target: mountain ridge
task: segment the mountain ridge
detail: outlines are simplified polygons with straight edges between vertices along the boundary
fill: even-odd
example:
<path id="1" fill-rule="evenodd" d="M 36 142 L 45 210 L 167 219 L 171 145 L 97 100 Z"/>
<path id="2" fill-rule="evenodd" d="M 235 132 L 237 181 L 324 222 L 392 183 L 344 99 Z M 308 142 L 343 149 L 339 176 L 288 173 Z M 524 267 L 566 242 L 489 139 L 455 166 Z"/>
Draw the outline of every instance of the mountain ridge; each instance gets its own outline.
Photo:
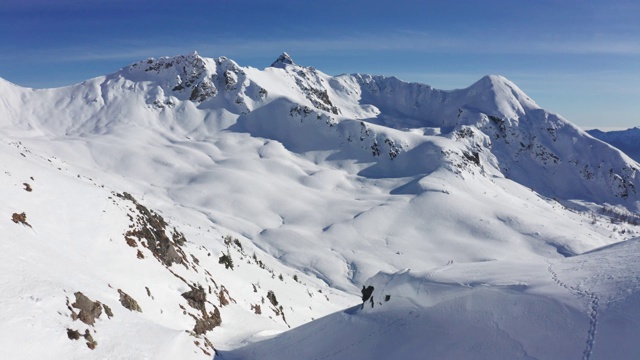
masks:
<path id="1" fill-rule="evenodd" d="M 404 82 L 395 78 L 356 74 L 331 77 L 313 68 L 295 65 L 290 57 L 282 55 L 274 62 L 286 58 L 287 67 L 261 70 L 241 67 L 226 57 L 204 58 L 194 52 L 188 55 L 140 61 L 107 76 L 76 87 L 90 86 L 93 90 L 78 95 L 102 107 L 112 96 L 125 96 L 112 93 L 114 88 L 145 92 L 144 104 L 174 118 L 164 112 L 187 111 L 190 124 L 181 123 L 170 126 L 182 127 L 193 135 L 209 132 L 205 117 L 209 118 L 214 131 L 231 126 L 236 120 L 276 100 L 286 98 L 290 103 L 289 114 L 306 118 L 313 114 L 331 127 L 345 120 L 356 120 L 392 128 L 439 128 L 447 132 L 465 132 L 464 125 L 480 129 L 498 147 L 506 147 L 495 159 L 488 159 L 498 171 L 550 197 L 580 197 L 592 200 L 620 203 L 625 201 L 613 201 L 589 186 L 579 193 L 573 188 L 565 188 L 561 194 L 555 194 L 549 189 L 558 188 L 568 175 L 580 182 L 596 178 L 607 183 L 610 192 L 617 198 L 636 197 L 635 182 L 636 164 L 626 164 L 618 155 L 611 167 L 604 169 L 600 158 L 594 163 L 583 163 L 563 145 L 556 144 L 559 134 L 563 136 L 562 143 L 584 138 L 584 132 L 557 115 L 544 111 L 513 83 L 501 76 L 487 75 L 465 89 L 442 91 L 423 84 Z M 403 146 L 395 146 L 408 141 L 381 135 L 366 142 L 373 154 L 388 154 L 394 158 L 403 151 Z M 554 184 L 536 184 L 531 182 L 526 174 L 533 161 L 553 174 L 559 162 L 573 165 L 560 176 L 550 177 Z M 64 130 L 68 132 L 91 130 L 91 122 L 82 121 Z M 358 126 L 340 130 L 347 139 L 360 138 Z M 225 112 L 216 116 L 197 114 L 198 110 L 221 109 Z M 107 116 L 110 122 L 123 115 L 113 112 Z M 587 141 L 581 151 L 600 145 Z M 467 153 L 481 155 L 471 146 L 467 146 Z M 474 139 L 474 143 L 488 143 L 488 140 Z M 603 151 L 591 151 L 596 158 Z M 108 125 L 101 119 L 97 126 Z M 280 83 L 276 89 L 272 88 L 275 81 Z M 398 117 L 406 118 L 405 123 L 398 121 Z M 391 121 L 384 120 L 390 115 Z"/>
<path id="2" fill-rule="evenodd" d="M 623 151 L 637 162 L 640 162 L 640 148 L 638 145 L 640 142 L 640 127 L 635 127 L 624 130 L 603 131 L 596 129 L 588 130 L 587 133 L 596 138 L 610 144 L 615 147 Z"/>
<path id="3" fill-rule="evenodd" d="M 555 284 L 547 261 L 555 262 L 638 235 L 637 164 L 613 147 L 594 139 L 560 116 L 543 110 L 510 80 L 491 74 L 464 89 L 445 91 L 391 77 L 358 74 L 330 76 L 314 68 L 296 65 L 290 57 L 281 56 L 280 66 L 259 69 L 241 66 L 226 57 L 205 58 L 196 53 L 139 61 L 110 74 L 67 87 L 38 90 L 22 88 L 0 81 L 0 133 L 10 155 L 3 167 L 4 194 L 13 207 L 1 220 L 16 248 L 4 255 L 3 263 L 16 266 L 20 252 L 41 254 L 36 244 L 54 231 L 53 243 L 65 248 L 78 247 L 76 222 L 101 230 L 100 216 L 121 221 L 117 227 L 93 233 L 80 248 L 106 246 L 114 259 L 124 256 L 142 272 L 173 285 L 152 299 L 137 282 L 128 282 L 116 268 L 84 293 L 115 309 L 118 294 L 103 283 L 123 284 L 121 289 L 140 302 L 141 309 L 173 310 L 170 315 L 129 314 L 128 319 L 171 336 L 165 325 L 183 332 L 216 317 L 209 315 L 216 307 L 223 322 L 203 335 L 218 349 L 234 349 L 354 304 L 361 287 L 380 271 L 400 280 L 408 267 L 418 280 L 457 265 L 449 281 L 472 283 L 474 275 L 465 269 L 494 271 L 525 263 L 518 276 L 533 282 L 527 263 L 551 285 Z M 165 236 L 173 242 L 172 227 L 186 238 L 183 252 L 193 267 L 182 272 L 181 264 L 159 264 L 147 253 L 146 240 L 133 240 L 147 260 L 136 258 L 136 251 L 124 239 L 128 231 L 139 235 L 141 228 L 127 229 L 127 211 L 138 209 L 136 203 L 161 215 L 167 224 Z M 61 324 L 74 325 L 63 302 L 51 301 L 49 308 L 67 316 L 46 315 L 52 334 L 65 335 Z M 97 328 L 98 353 L 84 348 L 84 356 L 108 356 L 99 333 L 118 329 L 101 319 Z M 69 287 L 69 280 L 52 278 L 56 290 L 44 295 L 59 299 L 80 290 Z M 198 283 L 211 283 L 210 305 L 198 306 Z M 82 256 L 97 256 L 95 250 L 73 252 L 72 260 L 102 274 Z M 194 340 L 186 336 L 170 344 L 202 353 L 209 347 L 185 346 Z M 15 306 L 32 310 L 28 292 L 22 289 Z M 52 211 L 51 199 L 67 204 L 74 211 Z M 40 179 L 51 181 L 44 197 L 37 197 Z M 64 335 L 58 344 L 62 352 L 73 351 Z M 34 283 L 45 275 L 37 267 L 29 274 Z M 357 321 L 359 315 L 348 311 L 339 316 Z M 576 315 L 576 322 L 589 326 L 589 318 Z M 38 255 L 45 265 L 58 259 Z M 47 169 L 34 175 L 34 162 Z M 551 291 L 552 302 L 566 295 Z M 573 298 L 571 308 L 580 309 L 583 304 Z M 498 286 L 501 279 L 489 278 L 488 284 Z M 48 210 L 58 223 L 46 222 Z M 78 180 L 93 185 L 73 187 Z M 70 280 L 80 275 L 64 270 Z M 30 227 L 20 224 L 21 212 Z M 230 270 L 230 257 L 239 269 Z M 153 342 L 144 337 L 143 349 Z M 221 306 L 220 295 L 231 304 Z M 22 189 L 27 182 L 35 193 Z M 185 278 L 184 283 L 166 268 Z"/>

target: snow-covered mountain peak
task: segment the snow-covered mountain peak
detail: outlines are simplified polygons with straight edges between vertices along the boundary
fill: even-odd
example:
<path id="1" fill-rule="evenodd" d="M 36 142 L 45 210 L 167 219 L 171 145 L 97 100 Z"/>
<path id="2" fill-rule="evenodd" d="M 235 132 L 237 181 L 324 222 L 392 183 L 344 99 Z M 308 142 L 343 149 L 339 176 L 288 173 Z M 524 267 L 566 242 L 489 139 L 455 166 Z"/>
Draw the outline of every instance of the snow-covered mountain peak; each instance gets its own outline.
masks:
<path id="1" fill-rule="evenodd" d="M 144 61 L 137 62 L 112 75 L 111 78 L 122 77 L 135 83 L 147 83 L 146 90 L 151 96 L 151 104 L 160 109 L 174 106 L 177 100 L 189 100 L 198 104 L 217 96 L 220 88 L 228 90 L 237 90 L 244 80 L 245 72 L 236 62 L 223 56 L 216 59 L 202 57 L 195 51 L 187 55 L 181 55 L 170 57 L 163 57 L 158 59 L 150 58 Z"/>
<path id="2" fill-rule="evenodd" d="M 288 65 L 296 65 L 295 63 L 288 53 L 284 52 L 269 66 L 271 67 L 284 68 Z"/>
<path id="3" fill-rule="evenodd" d="M 492 115 L 516 120 L 529 110 L 539 109 L 541 108 L 517 86 L 505 77 L 498 75 L 486 75 L 466 89 L 463 90 L 469 98 L 469 105 L 473 106 L 480 105 L 486 106 L 490 104 L 491 108 L 484 109 L 491 111 L 488 115 Z"/>
<path id="4" fill-rule="evenodd" d="M 135 63 L 115 74 L 120 75 L 135 82 L 148 81 L 156 83 L 164 87 L 173 92 L 179 92 L 190 91 L 189 100 L 202 101 L 216 93 L 215 88 L 211 81 L 211 75 L 215 73 L 216 69 L 216 63 L 211 59 L 204 58 L 200 56 L 195 51 L 190 54 L 171 57 L 163 57 L 158 59 L 150 58 L 146 60 Z"/>

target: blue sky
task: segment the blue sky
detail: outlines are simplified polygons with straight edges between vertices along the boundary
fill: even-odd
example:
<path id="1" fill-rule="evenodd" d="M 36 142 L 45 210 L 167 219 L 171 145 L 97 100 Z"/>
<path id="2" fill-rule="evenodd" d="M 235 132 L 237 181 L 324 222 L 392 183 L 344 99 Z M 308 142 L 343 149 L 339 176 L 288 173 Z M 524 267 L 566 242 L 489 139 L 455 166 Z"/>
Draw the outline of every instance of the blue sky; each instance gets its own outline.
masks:
<path id="1" fill-rule="evenodd" d="M 265 68 L 284 50 L 299 64 L 313 67 L 330 74 L 357 72 L 396 76 L 404 80 L 421 82 L 443 89 L 464 88 L 486 74 L 501 74 L 512 80 L 541 106 L 583 127 L 625 128 L 640 125 L 640 2 L 623 0 L 601 1 L 590 0 L 414 1 L 338 1 L 196 0 L 190 1 L 139 0 L 0 0 L 0 76 L 19 85 L 34 87 L 51 87 L 67 85 L 115 71 L 133 62 L 147 58 L 183 54 L 196 50 L 206 57 L 228 56 L 243 66 Z"/>

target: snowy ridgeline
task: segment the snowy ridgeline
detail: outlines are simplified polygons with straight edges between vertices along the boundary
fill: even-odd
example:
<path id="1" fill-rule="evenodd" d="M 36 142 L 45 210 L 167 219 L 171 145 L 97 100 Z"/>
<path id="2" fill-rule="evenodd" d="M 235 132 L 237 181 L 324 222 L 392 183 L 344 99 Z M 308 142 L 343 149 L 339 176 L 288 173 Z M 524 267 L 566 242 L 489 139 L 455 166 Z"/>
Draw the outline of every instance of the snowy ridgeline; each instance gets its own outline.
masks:
<path id="1" fill-rule="evenodd" d="M 586 254 L 564 259 L 529 262 L 500 261 L 470 264 L 452 263 L 429 272 L 415 273 L 407 270 L 392 274 L 378 273 L 365 284 L 374 288 L 371 296 L 360 305 L 315 321 L 268 340 L 233 351 L 220 353 L 219 359 L 388 359 L 583 359 L 598 358 L 637 359 L 640 355 L 640 345 L 634 340 L 640 328 L 640 267 L 636 261 L 640 253 L 640 239 L 634 239 Z"/>
<path id="2" fill-rule="evenodd" d="M 60 89 L 24 89 L 0 79 L 0 136 L 3 155 L 0 194 L 7 205 L 0 216 L 0 227 L 6 236 L 0 256 L 5 274 L 0 343 L 11 358 L 212 358 L 230 359 L 279 358 L 385 359 L 390 358 L 584 358 L 597 357 L 636 358 L 636 297 L 635 240 L 586 255 L 572 256 L 638 236 L 638 164 L 616 149 L 588 135 L 564 119 L 541 108 L 514 84 L 501 76 L 487 76 L 465 89 L 445 91 L 388 77 L 356 74 L 329 76 L 313 68 L 298 66 L 286 53 L 264 70 L 241 66 L 227 58 L 208 59 L 195 54 L 141 61 L 108 75 Z M 373 287 L 372 297 L 359 306 L 362 285 Z"/>

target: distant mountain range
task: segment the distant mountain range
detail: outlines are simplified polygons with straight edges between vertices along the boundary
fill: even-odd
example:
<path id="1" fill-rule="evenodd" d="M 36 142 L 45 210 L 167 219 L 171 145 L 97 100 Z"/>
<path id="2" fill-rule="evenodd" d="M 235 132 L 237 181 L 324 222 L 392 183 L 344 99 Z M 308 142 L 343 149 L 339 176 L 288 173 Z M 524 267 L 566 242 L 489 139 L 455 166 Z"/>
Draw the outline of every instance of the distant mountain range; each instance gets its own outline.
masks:
<path id="1" fill-rule="evenodd" d="M 330 76 L 312 67 L 300 66 L 285 52 L 264 70 L 241 66 L 227 57 L 208 58 L 193 54 L 140 61 L 110 74 L 58 89 L 26 89 L 0 79 L 0 136 L 3 156 L 0 193 L 6 206 L 0 221 L 5 237 L 1 258 L 6 306 L 0 307 L 0 344 L 10 358 L 114 358 L 325 359 L 428 358 L 539 358 L 604 357 L 633 358 L 640 350 L 634 339 L 640 324 L 633 312 L 638 300 L 638 265 L 627 258 L 638 250 L 637 240 L 600 249 L 637 236 L 640 206 L 638 162 L 593 137 L 560 116 L 542 109 L 510 80 L 498 75 L 485 76 L 466 89 L 445 91 L 391 77 L 357 74 Z"/>
<path id="2" fill-rule="evenodd" d="M 588 130 L 587 133 L 596 138 L 606 142 L 621 150 L 635 160 L 635 161 L 640 162 L 640 127 L 634 127 L 626 130 L 608 131 L 603 131 L 596 129 Z"/>

